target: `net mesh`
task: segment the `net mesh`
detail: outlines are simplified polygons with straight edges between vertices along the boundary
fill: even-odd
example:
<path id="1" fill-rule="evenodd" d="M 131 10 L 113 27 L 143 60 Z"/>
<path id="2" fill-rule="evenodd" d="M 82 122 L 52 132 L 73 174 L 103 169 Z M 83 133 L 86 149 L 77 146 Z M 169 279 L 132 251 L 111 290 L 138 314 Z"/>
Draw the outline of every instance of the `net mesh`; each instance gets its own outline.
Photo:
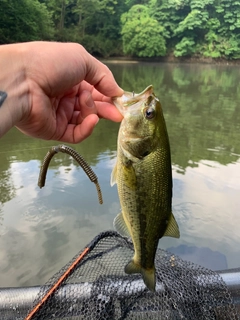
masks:
<path id="1" fill-rule="evenodd" d="M 126 275 L 123 268 L 133 256 L 133 247 L 131 242 L 114 231 L 100 233 L 83 251 L 78 254 L 64 267 L 51 278 L 40 290 L 32 309 L 19 312 L 16 307 L 16 319 L 42 319 L 92 319 L 96 320 L 109 319 L 113 320 L 120 319 L 195 319 L 239 319 L 239 315 L 233 303 L 232 298 L 224 282 L 219 274 L 198 265 L 185 261 L 166 251 L 158 249 L 155 260 L 157 281 L 156 292 L 150 292 L 144 284 L 140 275 Z M 8 319 L 2 315 L 4 319 Z"/>

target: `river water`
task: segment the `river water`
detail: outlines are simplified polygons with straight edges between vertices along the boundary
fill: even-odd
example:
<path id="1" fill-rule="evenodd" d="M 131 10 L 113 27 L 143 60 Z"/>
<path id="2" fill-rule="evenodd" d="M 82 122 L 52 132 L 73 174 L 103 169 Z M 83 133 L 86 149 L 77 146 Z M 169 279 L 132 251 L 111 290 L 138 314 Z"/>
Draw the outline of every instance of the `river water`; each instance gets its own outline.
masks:
<path id="1" fill-rule="evenodd" d="M 210 65 L 190 65 L 139 63 L 108 63 L 118 82 L 125 90 L 139 92 L 150 84 L 154 84 L 155 92 L 162 104 L 170 138 L 173 174 L 173 211 L 180 228 L 181 235 L 180 239 L 164 238 L 160 240 L 159 246 L 164 249 L 168 249 L 186 259 L 216 270 L 236 267 L 240 266 L 240 113 L 240 94 L 239 67 Z M 112 229 L 112 220 L 120 212 L 120 208 L 116 186 L 110 187 L 110 175 L 116 159 L 117 135 L 119 124 L 101 120 L 90 138 L 80 144 L 73 146 L 90 164 L 98 176 L 103 194 L 104 205 L 99 205 L 95 187 L 72 159 L 63 154 L 56 155 L 52 160 L 44 189 L 39 189 L 37 185 L 38 174 L 42 159 L 50 147 L 59 143 L 32 139 L 13 129 L 0 140 L 0 286 L 21 286 L 43 284 L 101 231 Z"/>

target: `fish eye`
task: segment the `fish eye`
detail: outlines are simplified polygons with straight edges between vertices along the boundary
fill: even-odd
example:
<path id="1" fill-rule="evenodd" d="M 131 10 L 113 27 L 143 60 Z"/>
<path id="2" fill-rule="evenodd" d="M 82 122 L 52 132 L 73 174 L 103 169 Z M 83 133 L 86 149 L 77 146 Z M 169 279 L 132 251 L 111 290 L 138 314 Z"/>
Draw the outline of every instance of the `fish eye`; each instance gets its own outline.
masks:
<path id="1" fill-rule="evenodd" d="M 154 118 L 156 113 L 154 108 L 153 107 L 149 107 L 145 109 L 145 115 L 146 119 L 150 120 Z"/>

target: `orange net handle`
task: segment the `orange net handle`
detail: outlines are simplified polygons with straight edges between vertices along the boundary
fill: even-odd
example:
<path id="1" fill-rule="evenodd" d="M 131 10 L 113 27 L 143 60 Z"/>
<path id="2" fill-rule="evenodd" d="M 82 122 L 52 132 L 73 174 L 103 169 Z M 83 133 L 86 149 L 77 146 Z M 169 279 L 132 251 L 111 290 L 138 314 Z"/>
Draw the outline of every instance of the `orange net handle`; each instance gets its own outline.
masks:
<path id="1" fill-rule="evenodd" d="M 25 319 L 26 320 L 32 320 L 39 310 L 55 292 L 67 278 L 70 275 L 77 265 L 86 255 L 90 250 L 90 247 L 88 247 L 84 249 L 84 250 L 76 259 L 71 265 L 65 272 L 58 280 L 49 290 L 41 300 L 30 312 Z"/>

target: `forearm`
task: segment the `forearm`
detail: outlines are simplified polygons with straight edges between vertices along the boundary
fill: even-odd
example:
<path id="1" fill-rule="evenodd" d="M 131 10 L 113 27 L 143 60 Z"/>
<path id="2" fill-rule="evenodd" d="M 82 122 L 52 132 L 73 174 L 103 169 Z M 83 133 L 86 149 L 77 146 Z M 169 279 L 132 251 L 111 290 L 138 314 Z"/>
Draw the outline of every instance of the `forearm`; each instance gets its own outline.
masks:
<path id="1" fill-rule="evenodd" d="M 0 48 L 0 137 L 6 133 L 10 129 L 21 120 L 24 115 L 25 111 L 28 107 L 28 87 L 27 82 L 25 76 L 25 71 L 23 58 L 23 54 L 21 48 L 21 43 L 16 45 L 1 45 Z"/>

